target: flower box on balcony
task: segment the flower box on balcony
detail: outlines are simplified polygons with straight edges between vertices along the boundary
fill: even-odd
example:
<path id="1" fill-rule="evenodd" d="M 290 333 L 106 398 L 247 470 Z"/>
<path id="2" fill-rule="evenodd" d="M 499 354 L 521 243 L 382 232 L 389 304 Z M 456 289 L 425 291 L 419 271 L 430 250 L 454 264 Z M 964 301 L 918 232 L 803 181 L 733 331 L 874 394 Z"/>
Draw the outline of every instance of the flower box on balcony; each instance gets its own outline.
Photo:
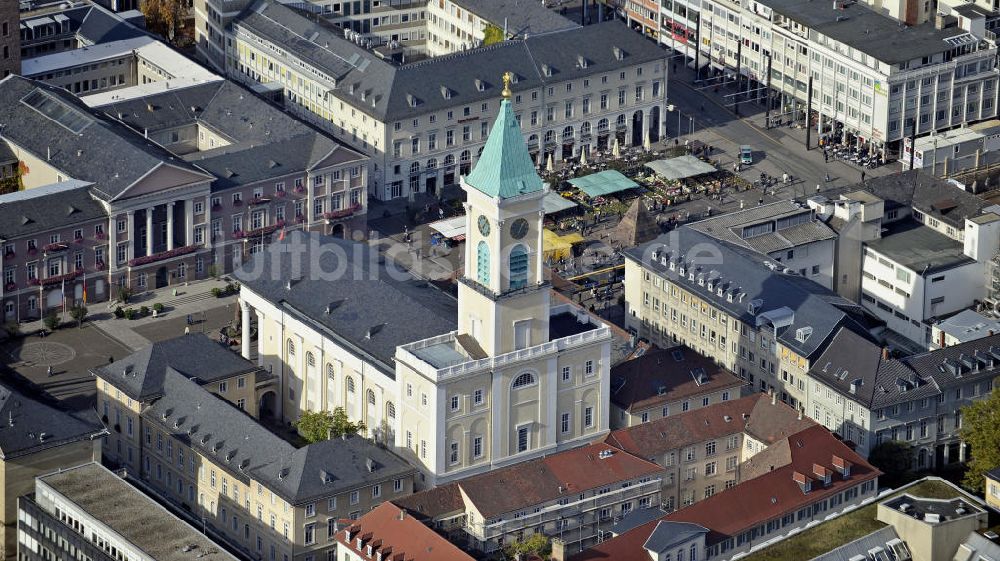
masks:
<path id="1" fill-rule="evenodd" d="M 350 216 L 357 212 L 361 207 L 361 205 L 356 204 L 347 208 L 334 211 L 328 212 L 323 215 L 325 219 L 330 220 L 345 218 Z"/>
<path id="2" fill-rule="evenodd" d="M 257 197 L 259 198 L 255 198 L 249 202 L 250 207 L 251 206 L 256 206 L 266 204 L 270 202 L 270 198 L 261 197 Z"/>
<path id="3" fill-rule="evenodd" d="M 37 286 L 40 284 L 40 280 L 37 278 L 33 278 L 28 280 L 28 284 L 31 286 Z"/>
<path id="4" fill-rule="evenodd" d="M 17 287 L 16 283 L 6 283 L 4 286 L 4 291 L 9 292 L 13 291 L 17 289 Z"/>
<path id="5" fill-rule="evenodd" d="M 233 230 L 233 235 L 234 239 L 242 239 L 246 237 L 246 233 L 244 231 L 240 230 L 235 230 L 234 232 Z"/>
<path id="6" fill-rule="evenodd" d="M 221 211 L 222 209 L 222 205 L 220 204 L 213 204 L 211 208 L 213 212 L 214 211 Z"/>
<path id="7" fill-rule="evenodd" d="M 242 206 L 243 204 L 243 203 L 242 199 L 237 199 L 233 201 L 233 206 Z"/>
<path id="8" fill-rule="evenodd" d="M 300 185 L 301 186 L 296 186 L 294 189 L 296 193 L 304 193 L 306 192 L 306 188 L 305 187 Z"/>
<path id="9" fill-rule="evenodd" d="M 143 265 L 160 261 L 192 253 L 202 246 L 195 244 L 157 253 L 150 255 L 136 258 L 129 260 L 127 264 L 131 267 Z"/>
<path id="10" fill-rule="evenodd" d="M 68 245 L 64 243 L 58 242 L 49 244 L 43 247 L 43 253 L 55 253 L 59 252 L 64 251 L 68 249 Z"/>
<path id="11" fill-rule="evenodd" d="M 13 251 L 6 251 L 4 254 L 4 258 L 7 259 L 11 259 L 16 257 L 16 253 Z"/>
<path id="12" fill-rule="evenodd" d="M 41 284 L 47 287 L 61 284 L 66 281 L 71 281 L 81 274 L 79 271 L 73 271 L 68 273 L 51 277 L 41 280 Z"/>
<path id="13" fill-rule="evenodd" d="M 276 198 L 283 198 L 287 195 L 286 191 L 282 190 L 279 190 L 275 191 L 274 196 Z"/>
<path id="14" fill-rule="evenodd" d="M 74 237 L 74 243 L 75 243 L 79 244 L 84 242 L 84 237 L 81 235 Z"/>
<path id="15" fill-rule="evenodd" d="M 29 248 L 27 251 L 27 255 L 32 257 L 37 255 L 37 248 Z"/>
<path id="16" fill-rule="evenodd" d="M 300 215 L 302 214 L 298 215 L 297 215 L 295 219 L 296 223 L 302 223 L 306 222 L 306 219 L 305 215 Z"/>
<path id="17" fill-rule="evenodd" d="M 103 232 L 97 232 L 95 235 L 95 239 L 100 240 L 105 240 L 107 239 L 107 235 Z"/>
<path id="18" fill-rule="evenodd" d="M 107 269 L 107 265 L 102 261 L 97 261 L 95 264 L 95 268 L 99 270 Z"/>

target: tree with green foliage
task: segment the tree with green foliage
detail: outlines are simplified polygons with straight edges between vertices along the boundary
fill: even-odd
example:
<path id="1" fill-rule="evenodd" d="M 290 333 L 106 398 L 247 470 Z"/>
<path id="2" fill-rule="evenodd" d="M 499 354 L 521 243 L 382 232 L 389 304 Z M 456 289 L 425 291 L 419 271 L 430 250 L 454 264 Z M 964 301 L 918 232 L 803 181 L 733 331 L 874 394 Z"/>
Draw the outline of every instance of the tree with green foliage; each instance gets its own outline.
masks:
<path id="1" fill-rule="evenodd" d="M 332 411 L 305 411 L 295 423 L 297 431 L 308 443 L 312 443 L 348 435 L 356 434 L 365 431 L 367 426 L 362 422 L 351 422 L 343 407 L 337 407 Z"/>
<path id="2" fill-rule="evenodd" d="M 972 453 L 971 458 L 966 464 L 967 469 L 962 483 L 964 487 L 980 492 L 984 489 L 984 474 L 1000 465 L 1000 390 L 995 389 L 986 398 L 975 401 L 961 409 L 962 419 L 962 426 L 959 432 L 962 440 L 971 447 Z"/>
<path id="3" fill-rule="evenodd" d="M 914 455 L 913 448 L 907 441 L 887 441 L 876 445 L 869 454 L 868 461 L 885 474 L 879 480 L 890 487 L 896 487 L 909 481 L 912 477 L 911 469 Z"/>
<path id="4" fill-rule="evenodd" d="M 82 325 L 87 316 L 88 312 L 87 307 L 81 304 L 72 307 L 70 311 L 70 315 L 77 323 L 78 328 L 83 326 Z"/>
<path id="5" fill-rule="evenodd" d="M 541 533 L 535 533 L 525 539 L 511 543 L 505 549 L 505 553 L 508 558 L 515 558 L 519 555 L 533 555 L 545 558 L 551 553 L 551 543 L 549 538 L 545 535 Z"/>
<path id="6" fill-rule="evenodd" d="M 484 30 L 484 36 L 483 45 L 486 46 L 501 42 L 505 40 L 504 33 L 502 29 L 496 25 L 492 24 L 488 24 Z"/>
<path id="7" fill-rule="evenodd" d="M 60 316 L 55 309 L 51 309 L 44 319 L 44 323 L 49 332 L 54 332 L 59 326 L 61 322 Z"/>

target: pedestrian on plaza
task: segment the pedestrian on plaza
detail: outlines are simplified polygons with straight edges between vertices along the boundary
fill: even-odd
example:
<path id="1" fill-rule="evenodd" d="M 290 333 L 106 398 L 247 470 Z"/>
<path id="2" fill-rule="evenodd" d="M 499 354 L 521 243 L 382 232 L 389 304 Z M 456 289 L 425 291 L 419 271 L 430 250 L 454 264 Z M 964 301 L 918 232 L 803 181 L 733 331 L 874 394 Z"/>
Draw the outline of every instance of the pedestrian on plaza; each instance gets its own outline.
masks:
<path id="1" fill-rule="evenodd" d="M 829 173 L 826 173 L 825 176 L 825 180 L 826 182 L 830 182 L 831 180 Z"/>
<path id="2" fill-rule="evenodd" d="M 824 156 L 824 161 L 828 163 L 829 159 L 829 157 L 828 153 L 824 150 L 823 154 Z"/>
<path id="3" fill-rule="evenodd" d="M 782 179 L 783 183 L 787 184 L 789 181 L 789 177 L 786 171 L 783 175 Z"/>
<path id="4" fill-rule="evenodd" d="M 863 169 L 861 172 L 861 182 L 863 183 L 865 181 L 866 173 Z"/>
<path id="5" fill-rule="evenodd" d="M 816 192 L 819 193 L 821 192 L 821 187 L 818 183 L 816 187 Z"/>
<path id="6" fill-rule="evenodd" d="M 53 370 L 51 366 L 48 366 L 47 369 L 47 377 L 52 377 L 53 373 Z"/>
<path id="7" fill-rule="evenodd" d="M 114 360 L 113 356 L 109 356 L 108 363 L 111 364 L 115 361 Z"/>
<path id="8" fill-rule="evenodd" d="M 190 328 L 189 326 L 185 326 L 184 333 L 185 335 L 190 334 Z"/>

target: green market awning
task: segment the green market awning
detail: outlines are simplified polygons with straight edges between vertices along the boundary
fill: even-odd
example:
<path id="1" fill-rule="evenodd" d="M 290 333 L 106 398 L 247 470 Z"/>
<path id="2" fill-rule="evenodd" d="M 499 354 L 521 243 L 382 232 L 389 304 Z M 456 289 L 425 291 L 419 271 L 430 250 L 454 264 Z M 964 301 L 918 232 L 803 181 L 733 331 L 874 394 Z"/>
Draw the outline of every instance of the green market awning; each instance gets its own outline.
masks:
<path id="1" fill-rule="evenodd" d="M 593 174 L 568 180 L 570 184 L 582 191 L 590 198 L 607 195 L 631 189 L 637 188 L 639 185 L 618 171 L 614 170 L 607 170 Z"/>
<path id="2" fill-rule="evenodd" d="M 577 203 L 563 197 L 557 193 L 549 191 L 543 199 L 543 208 L 546 215 L 553 214 L 576 207 Z"/>

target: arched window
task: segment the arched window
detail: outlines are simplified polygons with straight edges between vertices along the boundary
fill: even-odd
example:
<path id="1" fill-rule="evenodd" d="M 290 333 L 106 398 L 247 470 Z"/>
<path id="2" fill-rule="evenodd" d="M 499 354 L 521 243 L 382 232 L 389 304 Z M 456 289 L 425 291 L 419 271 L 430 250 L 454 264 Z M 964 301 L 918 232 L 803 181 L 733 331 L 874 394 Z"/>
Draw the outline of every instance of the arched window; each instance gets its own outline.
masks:
<path id="1" fill-rule="evenodd" d="M 332 381 L 335 379 L 334 367 L 332 363 L 328 363 L 326 367 L 327 375 L 329 380 Z"/>
<path id="2" fill-rule="evenodd" d="M 354 381 L 352 377 L 347 377 L 346 382 L 347 387 L 347 391 L 350 393 L 354 393 L 355 391 L 355 385 Z"/>
<path id="3" fill-rule="evenodd" d="M 375 405 L 376 403 L 376 396 L 374 391 L 370 389 L 367 392 L 367 400 L 370 406 L 371 405 Z"/>
<path id="4" fill-rule="evenodd" d="M 591 133 L 591 123 L 589 122 L 584 122 L 581 124 L 581 128 L 580 130 L 581 136 L 589 136 Z"/>
<path id="5" fill-rule="evenodd" d="M 623 113 L 617 117 L 617 118 L 616 122 L 617 126 L 622 127 L 626 126 L 626 117 Z"/>
<path id="6" fill-rule="evenodd" d="M 312 352 L 307 352 L 306 357 L 307 365 L 310 367 L 315 367 L 315 358 Z"/>
<path id="7" fill-rule="evenodd" d="M 536 381 L 532 373 L 525 372 L 516 377 L 512 385 L 512 388 L 515 389 L 527 386 L 532 384 Z"/>
<path id="8" fill-rule="evenodd" d="M 410 174 L 412 175 L 416 175 L 420 173 L 420 166 L 419 162 L 413 162 L 410 167 Z"/>
<path id="9" fill-rule="evenodd" d="M 609 128 L 609 122 L 607 118 L 601 118 L 598 123 L 598 133 L 606 133 Z"/>
<path id="10" fill-rule="evenodd" d="M 453 167 L 455 164 L 455 160 L 454 155 L 450 154 L 445 157 L 444 162 L 444 166 L 447 167 Z"/>
<path id="11" fill-rule="evenodd" d="M 528 269 L 528 254 L 525 248 L 522 244 L 517 244 L 511 251 L 509 261 L 509 281 L 511 290 L 523 288 L 527 285 Z"/>
<path id="12" fill-rule="evenodd" d="M 294 343 L 290 338 L 287 342 L 287 353 L 289 360 L 293 359 L 295 356 L 295 345 Z"/>
<path id="13" fill-rule="evenodd" d="M 477 247 L 477 279 L 479 283 L 485 286 L 489 284 L 490 280 L 490 251 L 488 246 L 485 241 L 480 241 Z"/>
<path id="14" fill-rule="evenodd" d="M 568 126 L 563 129 L 562 134 L 562 141 L 569 141 L 573 139 L 574 133 L 574 129 L 572 126 Z"/>
<path id="15" fill-rule="evenodd" d="M 425 166 L 427 170 L 432 170 L 437 168 L 437 159 L 435 158 L 429 158 Z"/>
<path id="16" fill-rule="evenodd" d="M 545 133 L 544 139 L 547 144 L 556 142 L 555 141 L 555 132 L 551 130 L 550 130 Z"/>
<path id="17" fill-rule="evenodd" d="M 460 155 L 460 161 L 463 162 L 469 162 L 471 159 L 471 154 L 469 150 L 464 150 Z"/>

